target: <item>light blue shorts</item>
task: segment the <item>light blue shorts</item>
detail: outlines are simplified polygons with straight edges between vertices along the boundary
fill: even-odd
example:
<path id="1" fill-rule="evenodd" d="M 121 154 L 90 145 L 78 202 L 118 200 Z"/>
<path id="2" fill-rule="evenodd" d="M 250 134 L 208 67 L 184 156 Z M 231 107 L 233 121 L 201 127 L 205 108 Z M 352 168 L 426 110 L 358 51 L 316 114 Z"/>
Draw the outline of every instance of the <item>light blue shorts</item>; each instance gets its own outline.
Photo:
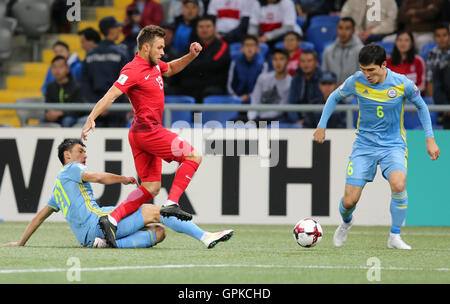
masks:
<path id="1" fill-rule="evenodd" d="M 355 145 L 349 158 L 349 162 L 347 166 L 346 179 L 346 184 L 362 187 L 364 187 L 367 182 L 372 182 L 376 174 L 378 164 L 382 172 L 383 177 L 388 180 L 390 173 L 397 170 L 400 170 L 407 173 L 407 155 L 406 148 L 402 147 L 392 147 L 386 148 L 374 147 L 370 147 Z"/>
<path id="2" fill-rule="evenodd" d="M 138 210 L 127 217 L 122 219 L 118 224 L 116 234 L 116 239 L 122 238 L 132 234 L 138 231 L 144 227 L 144 223 L 142 211 L 142 206 Z M 86 239 L 84 246 L 88 247 L 92 247 L 94 241 L 96 237 L 105 238 L 103 233 L 98 223 L 93 223 L 87 234 Z M 117 207 L 102 207 L 101 210 L 104 211 L 112 211 Z"/>

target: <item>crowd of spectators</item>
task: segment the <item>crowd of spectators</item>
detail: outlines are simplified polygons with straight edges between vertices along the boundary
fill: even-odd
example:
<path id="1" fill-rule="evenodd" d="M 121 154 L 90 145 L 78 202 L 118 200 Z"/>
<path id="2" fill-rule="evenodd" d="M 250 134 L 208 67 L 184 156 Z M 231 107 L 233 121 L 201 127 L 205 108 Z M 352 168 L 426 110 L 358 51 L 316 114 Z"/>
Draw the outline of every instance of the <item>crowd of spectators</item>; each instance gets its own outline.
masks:
<path id="1" fill-rule="evenodd" d="M 120 23 L 113 17 L 107 17 L 101 20 L 99 26 L 103 39 L 94 29 L 89 28 L 79 32 L 82 47 L 86 50 L 86 58 L 82 63 L 64 42 L 57 42 L 53 48 L 55 56 L 42 87 L 47 102 L 79 102 L 96 103 L 118 78 L 121 68 L 135 57 L 137 33 L 146 25 L 160 25 L 166 31 L 164 62 L 176 59 L 188 52 L 190 43 L 197 40 L 203 47 L 203 52 L 178 75 L 164 80 L 165 95 L 186 95 L 194 97 L 197 103 L 202 103 L 204 98 L 211 95 L 231 95 L 239 97 L 243 104 L 323 104 L 330 93 L 348 77 L 359 70 L 358 57 L 359 50 L 367 43 L 393 43 L 393 50 L 388 52 L 387 67 L 412 79 L 424 96 L 432 98 L 437 104 L 450 104 L 450 37 L 449 32 L 450 0 L 383 0 L 375 1 L 345 0 L 172 0 L 165 21 L 161 4 L 153 0 L 136 0 L 124 10 L 125 23 Z M 312 128 L 316 126 L 320 113 L 294 113 L 249 111 L 238 115 L 235 120 L 277 120 L 283 123 L 291 123 L 297 127 Z M 328 41 L 321 52 L 307 35 L 309 27 L 313 26 L 312 19 L 318 16 L 334 16 L 337 22 L 320 25 L 336 31 L 335 40 Z M 128 125 L 133 113 L 107 112 L 102 115 L 96 125 L 108 127 L 122 127 Z M 64 113 L 46 113 L 45 121 L 57 122 L 65 126 L 82 122 L 83 112 L 69 116 Z M 345 127 L 345 116 L 336 113 L 328 126 L 338 128 Z M 438 123 L 445 128 L 450 128 L 450 112 L 440 114 Z M 125 95 L 116 102 L 128 102 Z M 118 41 L 121 32 L 126 38 L 122 41 Z"/>

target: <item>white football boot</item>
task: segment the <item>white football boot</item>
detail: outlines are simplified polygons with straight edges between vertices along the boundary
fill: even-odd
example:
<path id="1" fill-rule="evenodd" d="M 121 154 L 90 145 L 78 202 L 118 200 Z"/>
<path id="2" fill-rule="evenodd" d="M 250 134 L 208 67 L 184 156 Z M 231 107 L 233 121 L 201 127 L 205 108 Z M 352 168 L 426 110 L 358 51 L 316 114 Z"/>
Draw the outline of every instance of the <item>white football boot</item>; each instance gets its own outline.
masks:
<path id="1" fill-rule="evenodd" d="M 233 230 L 226 230 L 222 231 L 213 233 L 209 233 L 209 235 L 206 235 L 204 239 L 201 240 L 209 250 L 214 247 L 219 242 L 221 242 L 229 240 L 232 236 L 234 232 Z"/>
<path id="2" fill-rule="evenodd" d="M 387 243 L 388 248 L 393 249 L 398 249 L 411 250 L 411 246 L 408 245 L 401 239 L 400 234 L 393 234 L 391 233 Z"/>
<path id="3" fill-rule="evenodd" d="M 339 247 L 343 246 L 347 238 L 348 232 L 351 227 L 353 223 L 353 218 L 352 221 L 348 223 L 346 223 L 344 222 L 339 225 L 334 234 L 333 239 L 334 246 Z"/>

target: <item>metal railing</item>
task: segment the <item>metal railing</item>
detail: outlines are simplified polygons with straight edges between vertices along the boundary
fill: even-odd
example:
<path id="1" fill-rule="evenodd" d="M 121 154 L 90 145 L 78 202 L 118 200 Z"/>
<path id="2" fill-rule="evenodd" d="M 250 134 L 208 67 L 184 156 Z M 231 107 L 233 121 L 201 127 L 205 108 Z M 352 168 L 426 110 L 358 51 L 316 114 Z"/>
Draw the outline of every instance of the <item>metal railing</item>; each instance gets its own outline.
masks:
<path id="1" fill-rule="evenodd" d="M 321 112 L 325 104 L 303 105 L 252 105 L 230 104 L 165 104 L 164 111 L 164 126 L 169 127 L 172 120 L 172 111 L 191 111 L 195 112 L 208 111 L 259 111 L 302 112 Z M 95 104 L 79 103 L 64 104 L 42 103 L 23 103 L 19 104 L 15 103 L 0 103 L 0 110 L 43 110 L 52 109 L 66 111 L 91 111 Z M 359 111 L 359 105 L 345 104 L 343 105 L 337 105 L 334 112 L 346 112 L 346 128 L 353 128 L 353 112 Z M 132 110 L 131 104 L 112 104 L 107 111 L 128 111 Z M 428 105 L 429 112 L 450 112 L 450 105 Z M 411 112 L 418 111 L 414 105 L 406 105 L 403 110 Z"/>

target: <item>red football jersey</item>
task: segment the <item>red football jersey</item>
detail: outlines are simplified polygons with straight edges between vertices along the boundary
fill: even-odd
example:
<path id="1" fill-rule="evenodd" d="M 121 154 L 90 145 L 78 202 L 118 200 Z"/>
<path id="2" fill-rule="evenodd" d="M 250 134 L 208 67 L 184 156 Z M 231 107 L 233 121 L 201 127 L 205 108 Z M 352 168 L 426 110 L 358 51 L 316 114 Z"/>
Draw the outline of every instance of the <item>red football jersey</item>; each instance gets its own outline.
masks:
<path id="1" fill-rule="evenodd" d="M 153 66 L 146 60 L 136 55 L 134 59 L 123 67 L 121 71 L 118 79 L 114 84 L 116 87 L 128 96 L 133 106 L 134 114 L 133 124 L 130 129 L 131 132 L 145 132 L 151 130 L 153 124 L 162 124 L 162 120 L 164 107 L 164 84 L 162 76 L 168 69 L 168 64 L 160 60 L 158 65 Z"/>

